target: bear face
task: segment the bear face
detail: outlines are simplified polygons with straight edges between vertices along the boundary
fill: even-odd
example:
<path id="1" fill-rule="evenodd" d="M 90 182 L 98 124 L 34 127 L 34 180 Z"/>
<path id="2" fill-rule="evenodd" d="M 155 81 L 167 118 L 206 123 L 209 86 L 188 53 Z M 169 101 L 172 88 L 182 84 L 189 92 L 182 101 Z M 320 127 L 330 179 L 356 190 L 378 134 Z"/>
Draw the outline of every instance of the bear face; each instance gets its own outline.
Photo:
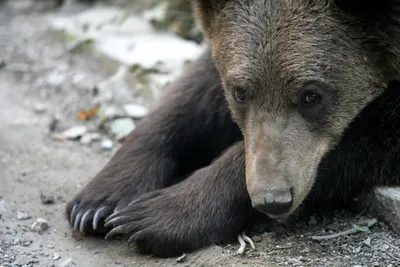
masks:
<path id="1" fill-rule="evenodd" d="M 399 4 L 395 1 L 342 1 L 320 0 L 254 0 L 250 1 L 232 0 L 195 0 L 194 4 L 200 21 L 212 45 L 213 57 L 220 74 L 232 116 L 244 135 L 246 155 L 246 184 L 254 207 L 274 218 L 286 216 L 294 211 L 308 195 L 316 179 L 318 165 L 326 154 L 338 143 L 349 124 L 366 105 L 384 91 L 388 82 L 398 77 L 399 57 L 399 34 L 393 30 L 399 16 L 396 11 Z"/>

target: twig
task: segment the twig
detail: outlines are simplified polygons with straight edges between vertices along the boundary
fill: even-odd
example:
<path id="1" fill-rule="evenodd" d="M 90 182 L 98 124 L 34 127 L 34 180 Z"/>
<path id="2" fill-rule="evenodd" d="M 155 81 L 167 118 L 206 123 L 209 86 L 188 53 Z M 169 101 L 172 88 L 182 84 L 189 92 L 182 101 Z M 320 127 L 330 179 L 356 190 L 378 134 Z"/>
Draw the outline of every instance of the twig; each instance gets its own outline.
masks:
<path id="1" fill-rule="evenodd" d="M 253 241 L 248 237 L 244 231 L 242 233 L 237 236 L 239 237 L 237 237 L 240 244 L 240 246 L 238 250 L 237 249 L 237 254 L 241 255 L 245 253 L 244 252 L 246 247 L 246 242 L 249 243 L 252 249 L 255 250 L 255 246 Z"/>
<path id="2" fill-rule="evenodd" d="M 304 246 L 306 244 L 295 244 L 295 245 L 280 247 L 270 249 L 271 251 L 280 250 L 290 249 L 292 248 Z"/>
<path id="3" fill-rule="evenodd" d="M 341 236 L 344 236 L 354 234 L 362 231 L 354 226 L 353 228 L 345 231 L 330 235 L 322 236 L 311 236 L 311 239 L 314 240 L 324 240 L 337 238 Z M 377 223 L 377 220 L 375 219 L 371 219 L 373 220 L 363 221 L 365 222 L 360 222 L 359 225 L 368 228 L 372 227 L 373 225 Z"/>
<path id="4" fill-rule="evenodd" d="M 237 249 L 237 254 L 242 255 L 244 253 L 246 246 L 246 244 L 243 239 L 241 234 L 239 234 L 238 237 L 237 237 L 240 244 L 240 246 L 238 250 Z"/>
<path id="5" fill-rule="evenodd" d="M 244 240 L 245 241 L 250 244 L 251 248 L 254 250 L 256 249 L 255 245 L 251 238 L 250 238 L 247 236 L 246 235 L 244 231 L 242 235 L 242 236 Z"/>

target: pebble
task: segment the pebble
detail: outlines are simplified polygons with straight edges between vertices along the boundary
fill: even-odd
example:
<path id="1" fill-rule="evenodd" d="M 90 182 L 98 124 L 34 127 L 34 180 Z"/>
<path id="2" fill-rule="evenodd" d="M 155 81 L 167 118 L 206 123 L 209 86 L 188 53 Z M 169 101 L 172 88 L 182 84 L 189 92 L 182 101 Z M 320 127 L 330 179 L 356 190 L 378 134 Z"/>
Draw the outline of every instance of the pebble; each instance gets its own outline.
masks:
<path id="1" fill-rule="evenodd" d="M 54 253 L 53 258 L 52 256 L 52 260 L 58 260 L 62 257 L 57 253 Z"/>
<path id="2" fill-rule="evenodd" d="M 65 267 L 70 266 L 73 261 L 72 258 L 67 258 L 67 259 L 61 262 L 58 266 L 61 267 Z"/>
<path id="3" fill-rule="evenodd" d="M 34 110 L 36 114 L 42 114 L 46 112 L 47 111 L 47 107 L 43 104 L 41 103 L 37 103 L 36 105 L 35 103 Z"/>
<path id="4" fill-rule="evenodd" d="M 337 232 L 339 229 L 339 225 L 337 223 L 333 223 L 328 225 L 327 224 L 327 229 Z"/>
<path id="5" fill-rule="evenodd" d="M 183 255 L 177 258 L 176 261 L 176 262 L 180 263 L 184 262 L 186 258 L 186 254 L 183 254 Z"/>
<path id="6" fill-rule="evenodd" d="M 60 87 L 63 83 L 64 85 L 65 79 L 66 81 L 66 76 L 64 74 L 57 72 L 51 72 L 47 78 L 47 84 L 54 87 Z"/>
<path id="7" fill-rule="evenodd" d="M 54 204 L 55 202 L 55 198 L 56 197 L 52 196 L 42 194 L 40 195 L 41 203 L 45 205 Z"/>
<path id="8" fill-rule="evenodd" d="M 132 119 L 130 118 L 120 118 L 122 119 L 118 119 L 112 122 L 111 127 L 111 131 L 114 136 L 118 139 L 121 139 L 125 137 L 129 134 L 135 129 L 135 125 Z"/>
<path id="9" fill-rule="evenodd" d="M 27 220 L 31 218 L 31 216 L 24 212 L 20 211 L 18 211 L 17 216 L 17 220 Z"/>
<path id="10" fill-rule="evenodd" d="M 105 150 L 112 150 L 113 146 L 114 145 L 112 140 L 108 139 L 104 140 L 101 143 L 101 147 Z"/>
<path id="11" fill-rule="evenodd" d="M 98 133 L 87 133 L 81 137 L 80 142 L 80 143 L 84 145 L 88 145 L 92 143 L 93 141 L 97 141 L 101 139 L 101 135 Z"/>
<path id="12" fill-rule="evenodd" d="M 103 109 L 103 114 L 106 119 L 113 119 L 118 117 L 122 117 L 124 114 L 124 112 L 120 109 L 114 106 L 108 106 Z"/>
<path id="13" fill-rule="evenodd" d="M 61 133 L 54 134 L 52 137 L 53 139 L 58 140 L 64 140 L 68 139 L 72 140 L 77 139 L 84 135 L 87 131 L 87 127 L 82 125 L 78 125 L 70 128 Z"/>
<path id="14" fill-rule="evenodd" d="M 363 245 L 364 244 L 369 247 L 371 247 L 371 238 L 369 237 L 363 241 Z"/>
<path id="15" fill-rule="evenodd" d="M 87 131 L 87 127 L 82 125 L 77 125 L 79 126 L 75 126 L 71 128 L 70 128 L 62 133 L 62 135 L 66 137 L 68 139 L 75 139 L 80 137 L 84 135 Z"/>
<path id="16" fill-rule="evenodd" d="M 257 236 L 253 236 L 252 240 L 254 241 L 252 242 L 259 243 L 262 241 L 262 240 L 260 236 L 256 235 Z"/>
<path id="17" fill-rule="evenodd" d="M 134 104 L 127 104 L 123 106 L 123 108 L 127 116 L 131 117 L 135 119 L 140 119 L 144 117 L 148 114 L 148 110 L 144 107 L 140 105 Z"/>
<path id="18" fill-rule="evenodd" d="M 310 226 L 314 226 L 318 225 L 318 221 L 316 220 L 314 216 L 311 216 L 308 222 L 308 223 Z"/>
<path id="19" fill-rule="evenodd" d="M 32 224 L 31 229 L 32 231 L 37 232 L 40 234 L 47 230 L 49 226 L 48 222 L 44 219 L 43 218 L 39 218 Z"/>

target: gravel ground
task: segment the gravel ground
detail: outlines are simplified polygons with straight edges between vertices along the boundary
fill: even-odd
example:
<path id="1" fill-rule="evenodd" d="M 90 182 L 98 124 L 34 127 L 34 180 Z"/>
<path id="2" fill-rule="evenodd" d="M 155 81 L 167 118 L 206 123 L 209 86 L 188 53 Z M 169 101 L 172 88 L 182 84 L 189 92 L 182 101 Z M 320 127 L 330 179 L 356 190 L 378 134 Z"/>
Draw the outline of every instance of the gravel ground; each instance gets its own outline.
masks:
<path id="1" fill-rule="evenodd" d="M 60 37 L 51 33 L 42 14 L 19 14 L 0 7 L 0 209 L 0 266 L 200 266 L 400 266 L 400 237 L 390 232 L 384 224 L 378 222 L 370 231 L 323 241 L 311 241 L 308 236 L 328 234 L 351 229 L 353 224 L 364 218 L 344 212 L 336 212 L 334 224 L 325 227 L 313 217 L 306 222 L 300 222 L 294 225 L 274 227 L 274 231 L 253 236 L 257 251 L 246 250 L 244 257 L 235 254 L 240 245 L 235 243 L 224 247 L 214 246 L 186 256 L 180 263 L 175 259 L 162 260 L 139 255 L 119 241 L 106 242 L 100 238 L 83 236 L 72 232 L 64 216 L 65 203 L 102 167 L 115 151 L 104 151 L 98 143 L 86 146 L 70 141 L 53 141 L 49 129 L 49 124 L 55 115 L 60 119 L 59 128 L 63 129 L 81 123 L 76 120 L 76 112 L 93 104 L 93 90 L 99 82 L 106 80 L 113 73 L 108 73 L 102 65 L 89 55 L 68 53 Z M 34 231 L 30 228 L 40 217 L 48 223 L 39 222 Z M 134 92 L 127 92 L 134 101 Z M 121 98 L 126 97 L 126 92 L 121 92 Z"/>

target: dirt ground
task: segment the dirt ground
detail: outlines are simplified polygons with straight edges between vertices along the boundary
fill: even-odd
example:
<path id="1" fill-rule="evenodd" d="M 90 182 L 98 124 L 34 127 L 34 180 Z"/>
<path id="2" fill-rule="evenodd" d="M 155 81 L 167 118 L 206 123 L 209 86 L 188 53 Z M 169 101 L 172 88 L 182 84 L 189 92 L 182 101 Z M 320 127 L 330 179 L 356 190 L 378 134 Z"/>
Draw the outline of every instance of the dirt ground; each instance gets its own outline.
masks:
<path id="1" fill-rule="evenodd" d="M 175 266 L 385 266 L 400 266 L 400 237 L 389 231 L 385 225 L 379 222 L 367 232 L 321 241 L 310 241 L 309 236 L 338 232 L 348 229 L 361 218 L 344 212 L 337 212 L 334 224 L 323 227 L 319 220 L 298 223 L 290 227 L 280 226 L 273 231 L 254 236 L 256 251 L 247 250 L 246 256 L 239 256 L 235 254 L 240 245 L 236 242 L 228 246 L 215 246 L 187 255 L 182 262 L 172 259 L 158 259 L 139 255 L 120 241 L 105 241 L 100 238 L 87 237 L 72 232 L 64 216 L 65 203 L 103 166 L 113 153 L 102 150 L 99 145 L 85 146 L 73 141 L 60 142 L 50 139 L 49 123 L 53 114 L 60 114 L 61 125 L 75 125 L 75 113 L 90 102 L 94 85 L 110 76 L 94 58 L 80 54 L 72 54 L 67 52 L 60 38 L 50 33 L 42 15 L 26 14 L 16 14 L 7 9 L 0 8 L 0 193 L 0 266 Z M 41 234 L 31 231 L 31 225 L 39 218 L 47 219 L 49 227 Z M 42 204 L 41 195 L 55 197 L 55 204 Z"/>

